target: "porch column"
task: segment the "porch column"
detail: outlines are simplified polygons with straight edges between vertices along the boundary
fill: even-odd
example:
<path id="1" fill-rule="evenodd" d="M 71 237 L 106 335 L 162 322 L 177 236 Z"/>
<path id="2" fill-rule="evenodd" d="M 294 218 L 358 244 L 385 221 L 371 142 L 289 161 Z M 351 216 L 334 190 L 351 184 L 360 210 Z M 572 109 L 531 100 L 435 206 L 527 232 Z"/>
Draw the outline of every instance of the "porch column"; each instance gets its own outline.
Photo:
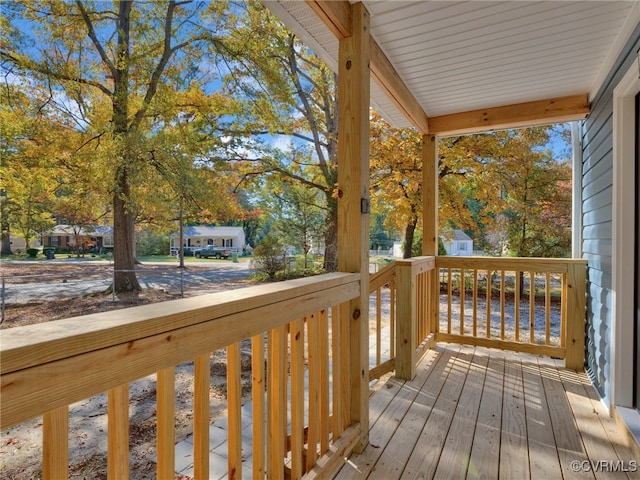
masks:
<path id="1" fill-rule="evenodd" d="M 362 451 L 368 442 L 368 358 L 369 354 L 368 335 L 369 274 L 368 270 L 369 258 L 369 112 L 370 90 L 369 51 L 369 15 L 362 3 L 352 4 L 352 21 L 351 36 L 340 40 L 339 48 L 338 97 L 338 116 L 339 120 L 338 139 L 338 271 L 361 273 L 360 297 L 351 301 L 349 307 L 350 341 L 350 423 L 359 422 L 361 427 L 360 440 L 356 446 L 356 451 Z"/>
<path id="2" fill-rule="evenodd" d="M 437 256 L 438 250 L 438 220 L 437 216 L 438 182 L 437 139 L 435 135 L 427 134 L 422 136 L 422 165 L 423 227 L 422 254 L 426 256 Z M 427 305 L 428 309 L 430 332 L 435 333 L 437 329 L 439 310 L 439 291 L 438 270 L 437 265 L 429 275 Z"/>

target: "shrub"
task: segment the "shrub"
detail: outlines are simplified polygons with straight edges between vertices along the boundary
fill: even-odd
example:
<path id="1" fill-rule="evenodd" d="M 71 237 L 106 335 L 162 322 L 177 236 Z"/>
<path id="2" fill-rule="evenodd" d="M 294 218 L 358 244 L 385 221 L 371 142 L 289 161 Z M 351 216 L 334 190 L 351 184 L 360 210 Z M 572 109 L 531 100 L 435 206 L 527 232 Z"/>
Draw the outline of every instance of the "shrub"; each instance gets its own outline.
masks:
<path id="1" fill-rule="evenodd" d="M 166 255 L 169 250 L 169 238 L 165 235 L 150 231 L 142 231 L 137 237 L 136 241 L 137 255 Z"/>
<path id="2" fill-rule="evenodd" d="M 267 275 L 269 280 L 273 281 L 277 273 L 285 269 L 285 249 L 278 239 L 274 237 L 265 237 L 256 247 L 253 252 L 253 266 L 256 271 Z"/>

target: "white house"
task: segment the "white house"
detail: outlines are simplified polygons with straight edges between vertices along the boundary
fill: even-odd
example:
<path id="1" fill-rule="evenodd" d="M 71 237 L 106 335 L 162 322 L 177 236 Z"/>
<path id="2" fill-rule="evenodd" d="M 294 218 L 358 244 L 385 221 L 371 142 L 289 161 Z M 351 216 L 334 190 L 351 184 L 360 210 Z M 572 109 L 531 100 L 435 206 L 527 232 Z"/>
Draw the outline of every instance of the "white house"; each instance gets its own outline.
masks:
<path id="1" fill-rule="evenodd" d="M 469 256 L 473 254 L 473 241 L 463 230 L 456 229 L 455 231 L 449 232 L 441 237 L 448 256 Z"/>
<path id="2" fill-rule="evenodd" d="M 245 233 L 242 227 L 224 226 L 189 226 L 184 228 L 184 235 L 183 247 L 202 248 L 209 246 L 215 246 L 224 247 L 236 253 L 242 253 L 246 245 Z M 176 254 L 180 247 L 179 231 L 170 235 L 170 254 Z"/>

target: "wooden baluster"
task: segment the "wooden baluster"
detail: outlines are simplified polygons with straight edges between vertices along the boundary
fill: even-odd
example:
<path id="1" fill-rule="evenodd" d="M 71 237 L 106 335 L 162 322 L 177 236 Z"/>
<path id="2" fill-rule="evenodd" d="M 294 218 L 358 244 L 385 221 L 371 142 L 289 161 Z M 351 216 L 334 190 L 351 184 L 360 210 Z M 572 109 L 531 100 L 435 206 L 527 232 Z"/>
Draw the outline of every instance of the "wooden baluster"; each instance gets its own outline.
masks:
<path id="1" fill-rule="evenodd" d="M 465 269 L 461 267 L 460 272 L 460 296 L 459 294 L 460 302 L 460 320 L 459 331 L 460 335 L 464 335 L 465 313 Z"/>
<path id="2" fill-rule="evenodd" d="M 318 313 L 319 331 L 320 372 L 320 380 L 319 384 L 320 390 L 319 394 L 320 402 L 320 413 L 319 417 L 320 429 L 320 440 L 321 456 L 328 452 L 329 446 L 330 418 L 329 407 L 329 354 L 328 331 L 328 324 L 327 311 L 323 310 Z"/>
<path id="3" fill-rule="evenodd" d="M 252 337 L 252 443 L 252 462 L 253 478 L 264 480 L 265 472 L 265 382 L 265 358 L 264 347 L 265 337 L 263 333 Z"/>
<path id="4" fill-rule="evenodd" d="M 308 433 L 307 442 L 308 446 L 307 457 L 307 471 L 311 470 L 315 464 L 318 458 L 317 453 L 319 417 L 319 388 L 320 376 L 319 353 L 319 328 L 317 315 L 312 315 L 307 318 L 307 323 L 309 335 L 308 340 L 308 372 L 309 378 L 308 401 Z"/>
<path id="5" fill-rule="evenodd" d="M 381 310 L 381 288 L 376 289 L 376 366 L 381 364 L 381 332 L 382 328 L 381 323 L 381 319 L 382 315 Z"/>
<path id="6" fill-rule="evenodd" d="M 418 347 L 427 336 L 427 329 L 426 325 L 427 319 L 427 310 L 426 306 L 427 292 L 426 283 L 427 281 L 426 274 L 422 273 L 417 276 L 417 314 L 418 328 L 417 343 L 416 347 Z"/>
<path id="7" fill-rule="evenodd" d="M 395 281 L 393 280 L 389 283 L 390 295 L 390 352 L 390 358 L 395 358 L 395 329 L 396 299 Z"/>
<path id="8" fill-rule="evenodd" d="M 447 296 L 448 300 L 448 306 L 447 327 L 447 333 L 451 335 L 452 312 L 452 272 L 451 268 L 448 268 L 448 280 L 447 284 L 448 288 Z"/>
<path id="9" fill-rule="evenodd" d="M 128 384 L 123 384 L 108 390 L 108 452 L 107 467 L 109 480 L 127 480 L 129 476 L 129 395 Z"/>
<path id="10" fill-rule="evenodd" d="M 340 305 L 341 310 L 340 317 L 340 346 L 342 358 L 341 364 L 340 377 L 341 386 L 340 390 L 341 394 L 340 400 L 342 404 L 340 409 L 342 413 L 342 425 L 341 434 L 351 423 L 351 386 L 350 363 L 352 360 L 350 353 L 351 349 L 350 346 L 351 324 L 350 305 L 348 301 Z"/>
<path id="11" fill-rule="evenodd" d="M 486 316 L 487 314 L 486 323 L 486 338 L 491 338 L 491 302 L 492 292 L 491 271 L 489 270 L 487 271 L 486 304 L 487 304 L 486 309 Z"/>
<path id="12" fill-rule="evenodd" d="M 235 343 L 227 346 L 227 388 L 228 420 L 228 479 L 233 480 L 242 478 L 242 429 L 241 414 L 242 402 L 241 369 L 241 352 L 240 343 Z"/>
<path id="13" fill-rule="evenodd" d="M 267 388 L 268 404 L 267 429 L 267 475 L 268 479 L 284 480 L 284 467 L 286 432 L 285 426 L 286 414 L 286 391 L 285 387 L 286 379 L 283 374 L 286 362 L 286 325 L 271 330 L 268 335 L 268 363 L 269 361 Z"/>
<path id="14" fill-rule="evenodd" d="M 550 346 L 551 311 L 551 275 L 548 271 L 545 275 L 545 344 Z"/>
<path id="15" fill-rule="evenodd" d="M 343 353 L 340 340 L 341 334 L 341 307 L 332 307 L 331 312 L 331 340 L 332 360 L 331 364 L 332 386 L 332 430 L 333 438 L 336 439 L 344 430 L 342 403 L 342 387 L 341 374 L 343 367 Z"/>
<path id="16" fill-rule="evenodd" d="M 157 387 L 156 392 L 157 406 L 157 479 L 173 480 L 175 477 L 175 367 L 170 367 L 162 370 L 157 373 Z"/>
<path id="17" fill-rule="evenodd" d="M 529 341 L 531 344 L 535 343 L 535 297 L 536 293 L 535 278 L 535 273 L 530 271 L 530 287 L 529 310 L 529 314 L 530 336 Z"/>
<path id="18" fill-rule="evenodd" d="M 194 376 L 194 471 L 194 478 L 199 479 L 209 479 L 209 429 L 210 405 L 209 401 L 210 387 L 210 354 L 209 353 L 195 357 Z"/>
<path id="19" fill-rule="evenodd" d="M 477 320 L 478 298 L 478 272 L 476 268 L 473 271 L 473 328 L 473 337 L 477 337 Z"/>
<path id="20" fill-rule="evenodd" d="M 520 313 L 521 286 L 521 276 L 519 271 L 514 272 L 515 283 L 514 306 L 514 334 L 515 336 L 514 341 L 519 342 Z"/>
<path id="21" fill-rule="evenodd" d="M 415 309 L 415 333 L 416 331 L 414 348 L 420 344 L 421 334 L 421 315 L 420 317 L 421 309 L 421 276 L 418 274 L 415 279 L 415 300 L 416 304 Z"/>
<path id="22" fill-rule="evenodd" d="M 290 323 L 291 347 L 291 479 L 299 479 L 305 473 L 303 462 L 303 451 L 305 442 L 304 437 L 304 408 L 305 396 L 304 373 L 305 368 L 304 361 L 304 320 L 300 319 Z"/>
<path id="23" fill-rule="evenodd" d="M 44 480 L 55 480 L 68 477 L 68 441 L 69 437 L 68 422 L 68 406 L 63 406 L 48 412 L 43 415 L 43 447 L 42 472 Z"/>
<path id="24" fill-rule="evenodd" d="M 505 283 L 505 271 L 501 269 L 501 276 L 500 299 L 500 308 L 501 328 L 501 332 L 500 337 L 503 341 L 505 337 L 505 293 L 506 288 Z"/>

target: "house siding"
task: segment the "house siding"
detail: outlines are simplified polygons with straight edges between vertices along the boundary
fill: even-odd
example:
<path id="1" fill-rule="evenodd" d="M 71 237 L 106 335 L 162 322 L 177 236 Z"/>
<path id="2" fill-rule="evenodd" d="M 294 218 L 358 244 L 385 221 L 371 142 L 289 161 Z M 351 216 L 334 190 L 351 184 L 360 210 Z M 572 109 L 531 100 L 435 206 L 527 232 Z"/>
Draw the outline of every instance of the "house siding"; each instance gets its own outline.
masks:
<path id="1" fill-rule="evenodd" d="M 608 404 L 610 394 L 611 372 L 611 341 L 613 300 L 612 255 L 613 233 L 612 229 L 613 201 L 613 90 L 633 63 L 637 61 L 636 52 L 640 43 L 640 26 L 637 26 L 603 85 L 592 101 L 591 115 L 582 123 L 583 164 L 582 179 L 582 195 L 583 235 L 582 246 L 583 256 L 588 262 L 588 271 L 586 345 L 586 367 L 598 391 Z"/>

